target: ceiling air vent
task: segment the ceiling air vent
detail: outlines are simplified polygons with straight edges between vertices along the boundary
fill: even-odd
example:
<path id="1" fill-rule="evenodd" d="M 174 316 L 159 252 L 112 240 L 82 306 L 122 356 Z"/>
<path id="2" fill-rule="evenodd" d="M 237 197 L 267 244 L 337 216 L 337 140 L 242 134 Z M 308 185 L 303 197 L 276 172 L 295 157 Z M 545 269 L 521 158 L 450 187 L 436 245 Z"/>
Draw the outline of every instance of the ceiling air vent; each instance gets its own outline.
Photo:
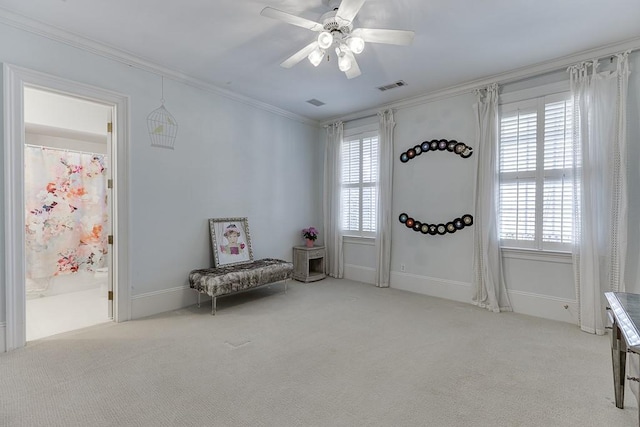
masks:
<path id="1" fill-rule="evenodd" d="M 381 91 L 384 91 L 395 88 L 404 86 L 408 85 L 402 80 L 398 80 L 400 81 L 394 82 L 394 83 L 379 87 L 377 89 Z"/>
<path id="2" fill-rule="evenodd" d="M 325 103 L 321 101 L 314 98 L 314 99 L 307 100 L 306 102 L 311 104 L 317 107 L 319 107 L 323 105 L 325 105 Z"/>

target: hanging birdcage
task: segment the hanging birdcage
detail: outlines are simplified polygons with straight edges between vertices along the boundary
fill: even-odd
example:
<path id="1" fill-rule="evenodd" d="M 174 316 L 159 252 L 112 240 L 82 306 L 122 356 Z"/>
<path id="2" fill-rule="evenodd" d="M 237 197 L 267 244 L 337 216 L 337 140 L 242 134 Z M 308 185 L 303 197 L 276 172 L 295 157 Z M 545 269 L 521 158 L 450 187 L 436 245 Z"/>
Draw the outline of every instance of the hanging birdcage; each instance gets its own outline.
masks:
<path id="1" fill-rule="evenodd" d="M 147 124 L 152 146 L 171 149 L 174 149 L 174 145 L 178 129 L 178 124 L 174 118 L 164 106 L 163 87 L 163 78 L 162 80 L 162 91 L 161 106 L 150 113 L 147 117 Z"/>

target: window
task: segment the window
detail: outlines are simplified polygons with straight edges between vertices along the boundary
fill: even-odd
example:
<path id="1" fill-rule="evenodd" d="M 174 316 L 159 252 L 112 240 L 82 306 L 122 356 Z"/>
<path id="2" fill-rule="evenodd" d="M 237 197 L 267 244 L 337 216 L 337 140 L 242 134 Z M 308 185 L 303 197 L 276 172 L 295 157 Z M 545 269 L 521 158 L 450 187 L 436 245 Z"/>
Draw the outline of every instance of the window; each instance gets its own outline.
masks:
<path id="1" fill-rule="evenodd" d="M 378 170 L 378 137 L 376 132 L 368 132 L 344 138 L 341 148 L 342 169 L 341 173 L 342 221 L 342 230 L 347 235 L 367 237 L 374 236 L 376 231 L 376 213 Z"/>
<path id="2" fill-rule="evenodd" d="M 572 119 L 573 109 L 570 95 L 566 93 L 540 97 L 529 101 L 507 104 L 501 106 L 499 163 L 500 183 L 499 211 L 500 219 L 500 237 L 502 246 L 546 250 L 569 251 L 573 236 L 572 213 L 574 190 L 572 179 L 573 160 L 572 129 Z"/>

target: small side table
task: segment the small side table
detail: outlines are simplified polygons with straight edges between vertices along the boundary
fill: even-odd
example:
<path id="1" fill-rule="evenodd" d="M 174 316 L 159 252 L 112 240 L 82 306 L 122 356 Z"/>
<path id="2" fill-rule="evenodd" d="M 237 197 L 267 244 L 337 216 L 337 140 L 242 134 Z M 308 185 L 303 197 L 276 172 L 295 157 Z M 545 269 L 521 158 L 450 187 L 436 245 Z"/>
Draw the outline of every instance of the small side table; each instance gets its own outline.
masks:
<path id="1" fill-rule="evenodd" d="M 303 282 L 311 282 L 321 280 L 325 278 L 325 246 L 319 246 L 309 247 L 303 246 L 295 246 L 293 249 L 293 262 L 294 266 L 293 279 Z"/>

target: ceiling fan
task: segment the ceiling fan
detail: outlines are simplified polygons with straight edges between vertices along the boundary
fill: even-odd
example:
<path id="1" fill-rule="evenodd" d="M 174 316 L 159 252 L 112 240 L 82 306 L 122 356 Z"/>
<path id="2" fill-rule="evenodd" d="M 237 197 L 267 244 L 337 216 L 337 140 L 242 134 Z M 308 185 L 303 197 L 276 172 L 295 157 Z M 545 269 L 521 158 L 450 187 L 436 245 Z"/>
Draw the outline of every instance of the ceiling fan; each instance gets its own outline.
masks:
<path id="1" fill-rule="evenodd" d="M 338 59 L 338 67 L 350 79 L 362 74 L 355 57 L 363 51 L 366 42 L 400 45 L 408 45 L 412 43 L 414 36 L 414 31 L 400 30 L 360 28 L 353 28 L 353 21 L 366 0 L 322 0 L 331 10 L 320 17 L 320 23 L 269 7 L 262 9 L 261 15 L 286 22 L 319 33 L 317 39 L 297 52 L 280 64 L 283 68 L 291 68 L 306 57 L 314 66 L 318 66 L 330 48 L 335 47 L 335 52 Z"/>

